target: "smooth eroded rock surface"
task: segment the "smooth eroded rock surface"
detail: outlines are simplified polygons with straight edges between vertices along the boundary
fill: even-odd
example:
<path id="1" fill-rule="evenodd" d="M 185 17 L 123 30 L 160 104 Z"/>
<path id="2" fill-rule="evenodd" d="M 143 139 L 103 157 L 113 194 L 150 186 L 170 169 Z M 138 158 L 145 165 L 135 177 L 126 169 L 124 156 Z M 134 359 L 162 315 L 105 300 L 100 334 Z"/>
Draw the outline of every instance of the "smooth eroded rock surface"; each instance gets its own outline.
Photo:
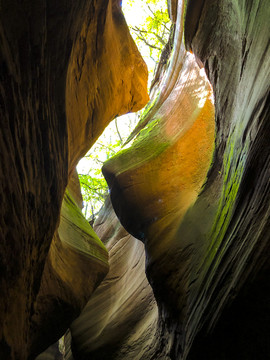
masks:
<path id="1" fill-rule="evenodd" d="M 269 355 L 265 316 L 269 317 L 269 288 L 265 283 L 264 290 L 258 292 L 260 300 L 255 307 L 253 293 L 257 282 L 262 284 L 269 274 L 269 240 L 270 236 L 269 215 L 269 134 L 269 29 L 268 25 L 269 7 L 266 2 L 235 2 L 189 1 L 185 21 L 185 35 L 186 47 L 194 53 L 197 63 L 205 68 L 213 87 L 215 103 L 215 130 L 211 127 L 211 111 L 206 111 L 208 118 L 192 111 L 192 103 L 198 111 L 200 101 L 195 105 L 196 96 L 202 98 L 199 89 L 190 88 L 190 71 L 186 71 L 185 60 L 186 56 L 181 44 L 182 15 L 179 1 L 173 53 L 165 74 L 159 84 L 156 99 L 138 128 L 139 133 L 131 147 L 110 160 L 104 165 L 104 173 L 111 189 L 112 203 L 120 220 L 127 230 L 145 243 L 147 258 L 147 275 L 155 294 L 164 328 L 164 339 L 170 338 L 171 344 L 166 356 L 172 359 L 196 358 L 205 351 L 209 359 L 257 358 L 263 359 Z M 251 329 L 253 336 L 245 332 L 234 333 L 234 343 L 230 340 L 230 347 L 226 347 L 226 333 L 241 323 Z M 202 126 L 196 135 L 189 137 L 197 123 Z M 182 100 L 185 91 L 189 97 L 188 107 Z M 243 318 L 243 308 L 251 311 L 250 317 Z M 215 131 L 215 149 L 212 157 L 212 143 Z M 215 329 L 219 330 L 219 343 L 215 335 Z M 208 126 L 203 131 L 203 122 L 208 120 Z M 163 359 L 165 355 L 157 353 L 156 358 Z M 173 134 L 172 140 L 168 141 L 168 134 Z M 240 298 L 244 303 L 241 311 Z M 179 116 L 176 121 L 175 108 Z M 198 77 L 195 83 L 199 87 Z M 211 346 L 213 351 L 206 351 Z M 202 111 L 207 104 L 206 99 Z"/>
<path id="2" fill-rule="evenodd" d="M 108 254 L 106 249 L 80 211 L 74 201 L 67 189 L 62 206 L 60 222 L 58 230 L 52 242 L 44 270 L 40 289 L 35 306 L 35 312 L 31 320 L 31 337 L 32 341 L 30 350 L 31 356 L 37 355 L 41 349 L 45 350 L 49 345 L 58 339 L 63 336 L 71 321 L 75 319 L 80 313 L 92 293 L 103 279 L 107 273 L 109 268 L 108 261 Z"/>
<path id="3" fill-rule="evenodd" d="M 80 213 L 81 199 L 74 170 L 78 160 L 94 142 L 111 119 L 118 115 L 142 107 L 149 99 L 146 92 L 147 70 L 129 34 L 118 0 L 87 1 L 81 0 L 20 2 L 13 0 L 1 4 L 0 19 L 0 203 L 0 359 L 30 360 L 62 336 L 93 293 L 80 317 L 73 322 L 66 336 L 66 359 L 127 360 L 196 360 L 201 357 L 210 360 L 264 360 L 269 358 L 269 263 L 270 215 L 269 30 L 270 7 L 267 0 L 223 0 L 188 0 L 186 9 L 181 1 L 170 1 L 168 7 L 174 26 L 172 30 L 173 48 L 166 64 L 161 67 L 152 87 L 152 98 L 137 128 L 130 137 L 135 141 L 104 166 L 104 173 L 110 187 L 112 204 L 122 225 L 118 221 L 108 202 L 95 227 L 103 245 Z M 60 356 L 55 344 L 48 351 L 48 357 Z M 110 268 L 105 280 L 101 282 L 108 270 L 107 253 L 104 243 L 109 251 Z M 203 74 L 202 66 L 206 70 L 211 87 Z"/>
<path id="4" fill-rule="evenodd" d="M 0 220 L 0 358 L 22 360 L 35 355 L 56 340 L 79 312 L 98 283 L 106 273 L 107 267 L 96 265 L 96 260 L 92 263 L 94 247 L 89 250 L 82 246 L 89 234 L 85 235 L 83 221 L 69 219 L 72 229 L 63 235 L 63 219 L 60 215 L 63 197 L 69 180 L 73 182 L 73 173 L 78 160 L 83 156 L 106 126 L 117 114 L 138 109 L 147 102 L 147 69 L 130 35 L 118 1 L 51 1 L 20 1 L 13 0 L 0 4 L 0 113 L 1 119 L 0 142 L 0 197 L 1 201 Z M 77 273 L 70 276 L 75 265 Z M 74 198 L 79 205 L 80 195 Z M 70 193 L 73 186 L 70 182 Z"/>
<path id="5" fill-rule="evenodd" d="M 145 276 L 145 257 L 143 244 L 126 232 L 119 222 L 108 200 L 94 227 L 97 234 L 105 243 L 109 251 L 109 258 L 110 270 L 105 279 L 93 295 L 78 319 L 74 321 L 71 327 L 71 333 L 73 340 L 73 354 L 75 359 L 86 358 L 90 355 L 92 359 L 103 359 L 118 358 L 132 359 L 150 354 L 143 347 L 147 347 L 153 351 L 153 346 L 156 342 L 158 327 L 158 311 L 152 290 Z"/>

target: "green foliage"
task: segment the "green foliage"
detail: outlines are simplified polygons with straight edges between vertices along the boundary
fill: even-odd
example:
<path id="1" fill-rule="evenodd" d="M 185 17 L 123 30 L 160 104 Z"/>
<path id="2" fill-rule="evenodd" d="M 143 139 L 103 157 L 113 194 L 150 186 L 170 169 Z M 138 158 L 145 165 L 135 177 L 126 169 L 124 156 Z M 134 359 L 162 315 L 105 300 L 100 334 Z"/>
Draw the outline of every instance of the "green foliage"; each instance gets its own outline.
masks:
<path id="1" fill-rule="evenodd" d="M 171 23 L 168 14 L 166 1 L 154 0 L 128 0 L 127 2 L 123 1 L 123 10 L 126 16 L 126 11 L 133 11 L 130 9 L 134 9 L 134 16 L 130 20 L 129 29 L 140 51 L 144 57 L 148 65 L 150 75 L 154 73 L 154 69 L 158 63 L 162 50 L 168 41 L 170 33 L 170 29 Z M 140 7 L 140 11 L 136 14 L 136 9 Z M 152 64 L 146 59 L 148 58 L 152 60 Z M 134 22 L 134 18 L 136 18 L 136 25 Z"/>
<path id="2" fill-rule="evenodd" d="M 113 122 L 109 126 L 84 158 L 82 159 L 77 168 L 79 176 L 84 203 L 84 216 L 91 222 L 93 222 L 108 193 L 108 189 L 107 184 L 102 174 L 101 169 L 104 162 L 121 150 L 122 146 L 139 120 L 137 115 L 127 115 L 127 119 L 118 123 L 117 119 Z M 130 31 L 138 47 L 148 66 L 149 74 L 149 85 L 154 74 L 154 70 L 159 60 L 161 53 L 169 38 L 170 30 L 170 20 L 168 16 L 166 1 L 152 0 L 123 0 L 123 10 L 129 24 Z"/>
<path id="3" fill-rule="evenodd" d="M 79 176 L 82 192 L 83 197 L 85 205 L 84 210 L 85 216 L 89 217 L 90 214 L 90 220 L 94 220 L 94 219 L 100 208 L 104 202 L 106 197 L 108 194 L 108 189 L 107 184 L 102 174 L 101 168 L 104 162 L 119 151 L 122 145 L 122 141 L 120 139 L 115 141 L 114 143 L 110 143 L 113 141 L 109 136 L 109 138 L 103 137 L 104 138 L 99 140 L 95 145 L 88 153 L 85 158 L 91 164 L 91 168 L 85 173 L 80 173 Z"/>
<path id="4" fill-rule="evenodd" d="M 107 184 L 102 174 L 101 168 L 104 162 L 114 155 L 119 151 L 137 122 L 137 118 L 135 114 L 129 114 L 123 119 L 119 120 L 115 119 L 107 128 L 87 154 L 80 162 L 77 168 L 84 202 L 84 207 L 83 211 L 86 218 L 91 222 L 94 220 L 103 204 L 105 199 L 108 194 L 108 189 Z"/>

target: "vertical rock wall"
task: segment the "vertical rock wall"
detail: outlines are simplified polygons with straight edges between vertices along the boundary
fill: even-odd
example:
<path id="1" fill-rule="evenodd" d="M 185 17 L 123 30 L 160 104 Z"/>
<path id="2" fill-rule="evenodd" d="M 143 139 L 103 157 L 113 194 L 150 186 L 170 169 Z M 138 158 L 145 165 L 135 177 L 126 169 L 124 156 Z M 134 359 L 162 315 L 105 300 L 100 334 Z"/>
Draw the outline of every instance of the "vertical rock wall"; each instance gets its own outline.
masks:
<path id="1" fill-rule="evenodd" d="M 269 275 L 269 247 L 270 231 L 269 208 L 270 165 L 269 126 L 269 28 L 267 24 L 270 10 L 266 1 L 256 1 L 251 3 L 247 1 L 214 3 L 206 0 L 197 15 L 193 15 L 200 2 L 191 0 L 187 12 L 185 33 L 187 46 L 200 58 L 204 65 L 214 89 L 217 127 L 215 159 L 204 194 L 214 204 L 216 200 L 217 187 L 220 191 L 217 204 L 212 216 L 206 211 L 194 218 L 201 218 L 203 222 L 210 221 L 211 225 L 205 233 L 209 241 L 207 257 L 201 268 L 201 273 L 207 268 L 203 276 L 203 285 L 200 290 L 204 295 L 192 302 L 192 306 L 203 314 L 200 322 L 207 323 L 199 337 L 200 347 L 194 346 L 193 355 L 196 359 L 200 351 L 205 351 L 208 358 L 215 358 L 218 352 L 226 359 L 244 358 L 249 359 L 255 358 L 262 359 L 269 357 L 270 351 L 267 345 L 270 295 L 267 279 Z M 201 340 L 209 327 L 213 332 L 205 343 Z M 235 299 L 231 307 L 227 307 L 224 316 L 217 322 L 226 304 L 230 303 Z M 222 333 L 228 335 L 228 345 L 221 340 Z M 214 325 L 221 336 L 218 342 Z M 189 213 L 189 221 L 197 212 Z M 244 330 L 235 332 L 240 327 Z"/>
<path id="2" fill-rule="evenodd" d="M 153 353 L 153 346 L 156 342 L 158 331 L 158 308 L 152 290 L 145 276 L 145 256 L 143 244 L 126 232 L 119 222 L 111 206 L 110 201 L 107 201 L 94 227 L 97 234 L 105 243 L 110 255 L 109 263 L 110 267 L 109 273 L 90 300 L 78 319 L 74 321 L 71 327 L 71 333 L 73 340 L 73 354 L 75 359 L 81 359 L 89 356 L 93 359 L 123 358 L 128 359 L 133 359 L 137 357 L 143 357 L 145 353 L 144 347 L 148 347 Z"/>
<path id="3" fill-rule="evenodd" d="M 81 317 L 72 324 L 73 351 L 75 359 L 199 359 L 265 359 L 269 357 L 267 342 L 269 335 L 269 241 L 270 235 L 269 212 L 270 197 L 269 100 L 269 7 L 267 1 L 235 1 L 189 0 L 185 14 L 182 1 L 170 1 L 170 15 L 175 23 L 174 49 L 160 79 L 154 87 L 155 94 L 138 127 L 135 142 L 106 164 L 104 173 L 110 186 L 113 207 L 126 230 L 121 227 L 108 204 L 96 229 L 110 250 L 110 272 L 88 304 Z M 129 34 L 117 1 L 19 2 L 14 0 L 1 4 L 0 19 L 0 106 L 1 120 L 0 143 L 0 195 L 1 203 L 0 226 L 0 358 L 25 360 L 32 358 L 62 335 L 108 270 L 106 250 L 79 212 L 80 198 L 71 183 L 63 204 L 64 194 L 77 162 L 95 140 L 109 121 L 118 114 L 140 108 L 147 100 L 146 87 L 147 71 Z M 212 101 L 211 88 L 200 69 L 203 64 L 213 88 L 215 112 Z M 185 26 L 185 47 L 195 55 L 187 54 L 182 40 Z M 147 282 L 144 271 L 144 259 L 146 263 Z"/>
<path id="4" fill-rule="evenodd" d="M 0 195 L 1 203 L 0 226 L 0 359 L 25 359 L 33 356 L 53 342 L 64 332 L 69 323 L 79 312 L 95 287 L 107 271 L 106 259 L 101 271 L 93 266 L 81 241 L 71 248 L 66 245 L 68 239 L 57 235 L 61 205 L 67 184 L 77 162 L 84 154 L 109 122 L 119 113 L 142 107 L 147 100 L 147 69 L 130 36 L 117 1 L 22 1 L 14 1 L 0 3 L 0 85 L 1 89 L 0 104 L 1 121 L 0 140 Z M 71 259 L 76 259 L 79 269 L 78 274 L 92 285 L 88 288 L 67 280 Z M 65 319 L 65 325 L 55 314 L 60 302 L 69 306 L 69 314 Z M 74 220 L 68 219 L 80 228 L 77 234 L 86 226 L 82 221 L 74 203 Z M 92 250 L 93 237 L 86 235 L 85 241 Z M 60 259 L 65 266 L 59 275 Z M 112 42 L 115 62 L 111 61 Z M 58 259 L 54 265 L 52 259 Z"/>
<path id="5" fill-rule="evenodd" d="M 131 329 L 124 338 L 115 332 L 112 340 L 103 334 L 114 324 L 110 320 L 97 338 L 82 338 L 82 322 L 90 321 L 91 334 L 100 328 L 92 308 L 91 322 L 87 317 L 74 323 L 72 330 L 76 347 L 76 359 L 91 357 L 95 359 L 227 359 L 264 359 L 269 357 L 268 337 L 269 333 L 269 240 L 270 236 L 269 209 L 270 150 L 269 145 L 269 7 L 266 1 L 195 1 L 188 1 L 185 20 L 182 2 L 172 2 L 170 8 L 172 18 L 176 20 L 174 47 L 167 69 L 156 90 L 157 97 L 153 100 L 137 129 L 137 136 L 132 146 L 110 160 L 103 169 L 111 190 L 112 203 L 118 217 L 126 229 L 145 244 L 147 277 L 152 287 L 159 308 L 158 317 L 152 319 L 155 341 L 149 344 L 150 336 L 133 337 Z M 215 130 L 213 124 L 213 111 L 210 107 L 207 83 L 202 88 L 200 66 L 204 66 L 213 88 L 215 107 Z M 114 302 L 117 312 L 122 308 L 117 303 L 124 292 L 123 284 Z M 194 54 L 194 58 L 185 52 L 182 41 L 183 26 L 185 26 L 185 47 Z M 140 314 L 140 298 L 133 308 Z M 125 326 L 121 316 L 117 327 Z M 99 297 L 106 293 L 102 286 Z"/>

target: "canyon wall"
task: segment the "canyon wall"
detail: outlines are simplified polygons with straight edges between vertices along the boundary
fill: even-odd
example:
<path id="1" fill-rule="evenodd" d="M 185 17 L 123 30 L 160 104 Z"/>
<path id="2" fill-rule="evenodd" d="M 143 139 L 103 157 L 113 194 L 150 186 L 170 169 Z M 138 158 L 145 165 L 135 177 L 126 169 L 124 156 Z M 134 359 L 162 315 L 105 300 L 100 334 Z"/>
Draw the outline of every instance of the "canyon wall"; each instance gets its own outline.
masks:
<path id="1" fill-rule="evenodd" d="M 66 355 L 61 355 L 56 344 L 38 357 L 82 360 L 173 359 L 225 359 L 264 360 L 269 357 L 269 262 L 270 214 L 269 25 L 270 10 L 267 0 L 236 1 L 188 0 L 186 9 L 181 1 L 169 1 L 169 13 L 174 25 L 173 49 L 155 81 L 150 102 L 125 148 L 105 164 L 103 171 L 110 188 L 111 203 L 107 201 L 93 230 L 81 214 L 82 203 L 75 170 L 76 164 L 115 116 L 140 109 L 147 103 L 147 69 L 130 35 L 117 0 L 21 2 L 13 0 L 0 5 L 1 70 L 0 192 L 1 203 L 0 226 L 0 359 L 15 360 L 33 359 L 70 329 L 66 336 Z"/>
<path id="2" fill-rule="evenodd" d="M 144 333 L 137 324 L 123 337 L 121 330 L 127 327 L 123 314 L 127 309 L 118 304 L 133 283 L 132 294 L 139 285 L 130 274 L 129 282 L 113 292 L 114 301 L 108 311 L 120 312 L 116 325 L 114 317 L 104 326 L 103 316 L 95 314 L 96 292 L 90 302 L 91 316 L 79 317 L 70 328 L 74 339 L 76 359 L 199 359 L 266 359 L 270 353 L 268 344 L 269 330 L 269 240 L 270 236 L 269 211 L 270 148 L 269 143 L 269 29 L 268 25 L 269 7 L 266 2 L 240 2 L 189 1 L 185 14 L 181 2 L 171 4 L 170 8 L 172 20 L 176 21 L 173 51 L 153 91 L 153 96 L 137 128 L 132 135 L 135 139 L 133 143 L 105 164 L 103 171 L 110 188 L 110 195 L 116 214 L 127 231 L 145 244 L 146 273 L 156 299 L 158 311 L 148 324 L 149 317 L 140 309 L 141 299 L 131 305 L 138 319 L 145 319 L 145 326 L 152 334 Z M 107 287 L 114 289 L 116 278 L 108 276 L 106 284 L 98 289 L 99 300 L 108 292 Z M 215 115 L 209 86 L 200 68 L 205 68 L 213 89 Z M 126 262 L 135 261 L 136 257 L 127 255 Z M 100 333 L 98 341 L 92 333 Z M 112 262 L 116 261 L 114 248 Z M 120 233 L 119 244 L 124 239 Z M 110 236 L 114 238 L 115 234 L 112 229 Z M 122 275 L 127 272 L 123 266 Z M 135 331 L 142 336 L 134 336 Z M 185 28 L 185 40 L 182 35 Z"/>
<path id="3" fill-rule="evenodd" d="M 95 141 L 109 122 L 117 115 L 132 110 L 137 110 L 147 102 L 147 69 L 131 37 L 117 1 L 15 1 L 0 3 L 1 69 L 0 73 L 1 93 L 0 101 L 1 121 L 0 144 L 1 163 L 0 168 L 1 227 L 0 254 L 0 359 L 22 359 L 33 358 L 64 334 L 71 321 L 78 316 L 89 297 L 108 271 L 107 251 L 82 215 L 72 192 L 73 185 L 68 183 L 73 176 L 75 165 Z"/>

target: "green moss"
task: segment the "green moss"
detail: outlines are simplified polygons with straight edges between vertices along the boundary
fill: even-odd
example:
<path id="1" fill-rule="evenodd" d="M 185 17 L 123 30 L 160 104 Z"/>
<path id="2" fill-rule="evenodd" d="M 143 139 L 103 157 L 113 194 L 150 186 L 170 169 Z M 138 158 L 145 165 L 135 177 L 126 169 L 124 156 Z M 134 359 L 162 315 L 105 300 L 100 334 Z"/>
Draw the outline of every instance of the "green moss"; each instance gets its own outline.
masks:
<path id="1" fill-rule="evenodd" d="M 155 158 L 167 149 L 171 143 L 171 142 L 164 138 L 160 130 L 160 125 L 161 119 L 154 119 L 146 125 L 140 132 L 134 141 L 131 147 L 122 150 L 110 159 L 104 164 L 104 168 L 112 166 L 114 168 L 121 169 L 121 172 L 127 171 L 131 168 L 135 168 L 141 166 L 147 162 L 151 159 Z"/>
<path id="2" fill-rule="evenodd" d="M 144 124 L 145 120 L 150 112 L 156 105 L 158 101 L 160 93 L 160 90 L 156 95 L 154 99 L 153 100 L 148 102 L 147 106 L 145 107 L 144 111 L 141 116 L 141 118 L 137 126 L 140 126 L 143 122 Z"/>
<path id="3" fill-rule="evenodd" d="M 184 6 L 183 21 L 183 32 L 185 28 L 186 14 L 187 10 L 187 6 L 188 0 L 184 0 L 182 7 L 183 6 Z M 182 38 L 185 40 L 185 37 Z"/>
<path id="4" fill-rule="evenodd" d="M 223 189 L 218 210 L 217 212 L 216 219 L 209 235 L 211 242 L 208 249 L 207 258 L 204 264 L 205 269 L 208 269 L 211 264 L 213 266 L 214 257 L 216 258 L 213 270 L 218 266 L 220 260 L 222 259 L 223 255 L 227 248 L 226 244 L 224 241 L 227 230 L 232 218 L 235 206 L 235 203 L 243 172 L 243 162 L 240 162 L 239 166 L 235 168 L 236 161 L 244 149 L 237 148 L 233 142 L 232 142 L 226 159 L 224 171 Z M 218 258 L 215 257 L 219 249 Z"/>
<path id="5" fill-rule="evenodd" d="M 160 126 L 161 118 L 155 118 L 155 114 L 150 113 L 157 104 L 159 99 L 160 92 L 158 92 L 153 100 L 148 103 L 143 113 L 139 122 L 127 140 L 124 148 L 111 158 L 104 164 L 104 168 L 112 166 L 113 168 L 116 162 L 118 167 L 123 172 L 131 168 L 138 167 L 147 162 L 151 158 L 158 156 L 161 153 L 170 145 L 169 141 L 164 139 L 160 131 Z M 134 142 L 130 142 L 134 139 Z"/>
<path id="6" fill-rule="evenodd" d="M 128 144 L 147 124 L 150 118 L 148 118 L 148 116 L 150 112 L 154 107 L 156 105 L 159 98 L 160 93 L 159 91 L 154 99 L 149 101 L 141 115 L 140 120 L 126 141 L 126 144 Z"/>
<path id="7" fill-rule="evenodd" d="M 61 241 L 71 246 L 81 253 L 89 255 L 98 259 L 107 264 L 108 260 L 107 249 L 98 237 L 90 225 L 84 217 L 81 211 L 78 207 L 70 194 L 68 190 L 66 190 L 62 206 L 61 213 L 61 219 L 59 227 L 59 233 Z"/>

